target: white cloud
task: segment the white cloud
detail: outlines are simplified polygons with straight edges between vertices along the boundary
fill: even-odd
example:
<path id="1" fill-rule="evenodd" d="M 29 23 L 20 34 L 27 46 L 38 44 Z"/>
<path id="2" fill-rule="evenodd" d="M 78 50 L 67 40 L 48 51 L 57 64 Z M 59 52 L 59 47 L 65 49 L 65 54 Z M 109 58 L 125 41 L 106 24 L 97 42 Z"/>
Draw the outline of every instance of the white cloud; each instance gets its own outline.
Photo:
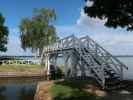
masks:
<path id="1" fill-rule="evenodd" d="M 88 35 L 97 42 L 112 53 L 115 54 L 133 54 L 133 33 L 124 31 L 117 29 L 119 30 L 114 30 L 106 28 L 98 27 L 93 24 L 94 25 L 93 28 L 90 28 L 89 26 L 86 26 L 89 25 L 88 23 L 84 28 L 85 24 L 81 25 L 76 25 L 76 24 L 72 26 L 56 26 L 56 28 L 57 32 L 60 37 L 65 37 L 70 35 L 73 34 L 79 37 L 83 36 Z M 18 29 L 17 29 L 10 30 L 11 34 L 9 35 L 9 39 L 8 50 L 6 53 L 6 54 L 13 55 L 31 55 L 31 52 L 29 50 L 26 52 L 25 53 L 21 47 L 21 45 L 19 37 L 19 33 Z"/>
<path id="2" fill-rule="evenodd" d="M 79 37 L 82 36 L 87 35 L 83 33 L 88 33 L 86 29 L 86 31 L 81 30 L 83 29 L 75 25 L 72 26 L 56 26 L 56 28 L 58 36 L 60 36 L 62 38 L 73 34 L 74 35 Z"/>
<path id="3" fill-rule="evenodd" d="M 81 8 L 80 16 L 78 20 L 77 21 L 76 25 L 80 31 L 81 32 L 85 33 L 95 40 L 96 41 L 103 46 L 108 50 L 114 54 L 133 54 L 133 34 L 132 32 L 128 32 L 123 29 L 117 28 L 119 29 L 110 29 L 104 26 L 104 24 L 106 20 L 101 20 L 97 18 L 96 19 L 88 17 Z M 90 6 L 94 3 L 88 1 L 86 5 Z"/>
<path id="4" fill-rule="evenodd" d="M 57 26 L 57 31 L 59 36 L 64 37 L 68 36 L 72 34 L 74 34 L 74 35 L 79 37 L 87 35 L 89 36 L 99 44 L 101 45 L 111 53 L 117 55 L 121 55 L 132 54 L 133 56 L 133 34 L 131 33 L 126 32 L 128 33 L 126 33 L 122 31 L 122 33 L 118 32 L 120 31 L 114 30 L 115 31 L 104 30 L 100 31 L 102 30 L 96 28 L 90 29 L 89 28 L 85 30 L 85 28 L 81 27 L 74 25 L 76 26 Z"/>
<path id="5" fill-rule="evenodd" d="M 77 36 L 83 36 L 88 35 L 97 42 L 112 53 L 117 55 L 120 54 L 132 54 L 133 56 L 133 34 L 132 32 L 128 32 L 123 29 L 123 30 L 119 28 L 117 29 L 111 29 L 104 26 L 104 24 L 105 20 L 102 20 L 102 21 L 97 18 L 95 19 L 90 18 L 85 14 L 84 14 L 83 10 L 81 10 L 81 14 L 75 25 L 71 26 L 56 26 L 58 34 L 60 35 L 58 36 L 64 37 L 69 35 L 74 34 Z"/>
<path id="6" fill-rule="evenodd" d="M 7 47 L 8 49 L 6 53 L 2 53 L 0 54 L 7 55 L 32 55 L 31 51 L 29 50 L 28 50 L 25 52 L 21 47 L 21 43 L 19 37 L 19 32 L 18 28 L 13 28 L 8 31 L 10 31 L 8 43 Z"/>
<path id="7" fill-rule="evenodd" d="M 84 13 L 83 9 L 81 9 L 80 16 L 80 17 L 77 21 L 77 25 L 81 27 L 87 27 L 91 28 L 98 27 L 100 26 L 101 28 L 101 26 L 104 27 L 104 24 L 105 20 L 101 20 L 98 18 L 93 18 L 86 16 L 88 15 Z"/>
<path id="8" fill-rule="evenodd" d="M 102 19 L 102 21 L 97 18 L 95 19 L 89 18 L 81 9 L 79 20 L 78 18 L 76 23 L 75 21 L 75 25 L 61 26 L 56 26 L 56 30 L 58 35 L 61 37 L 65 37 L 70 35 L 73 34 L 79 37 L 83 36 L 88 35 L 97 42 L 112 53 L 115 54 L 132 54 L 133 56 L 133 32 L 128 32 L 119 28 L 120 29 L 110 29 L 105 27 L 104 25 L 104 21 Z M 12 28 L 11 30 L 10 28 L 10 32 L 9 39 L 8 50 L 6 54 L 15 55 L 31 55 L 31 51 L 25 52 L 21 49 L 21 44 L 19 38 L 19 32 L 18 28 Z"/>
<path id="9" fill-rule="evenodd" d="M 89 0 L 86 2 L 86 6 L 90 7 L 95 3 L 93 1 L 89 1 Z"/>

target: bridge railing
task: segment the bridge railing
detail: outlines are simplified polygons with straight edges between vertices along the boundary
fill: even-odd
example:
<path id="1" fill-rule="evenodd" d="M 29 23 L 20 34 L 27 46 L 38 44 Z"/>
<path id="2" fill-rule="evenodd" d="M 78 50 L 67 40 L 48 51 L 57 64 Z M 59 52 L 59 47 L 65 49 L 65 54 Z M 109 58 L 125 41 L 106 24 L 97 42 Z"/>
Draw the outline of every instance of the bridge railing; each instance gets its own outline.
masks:
<path id="1" fill-rule="evenodd" d="M 129 68 L 125 65 L 115 57 L 112 55 L 102 47 L 89 37 L 87 35 L 86 37 L 80 38 L 81 42 L 83 42 L 84 46 L 84 47 L 88 49 L 88 51 L 91 51 L 89 52 L 93 51 L 93 53 L 92 53 L 95 58 L 99 60 L 97 61 L 100 61 L 101 64 L 105 64 L 108 65 L 104 68 L 112 67 L 110 68 L 114 69 L 115 72 L 119 74 L 120 72 L 121 79 L 123 77 L 122 73 L 123 75 L 123 68 L 127 69 Z"/>
<path id="2" fill-rule="evenodd" d="M 95 76 L 101 85 L 104 86 L 106 74 L 105 76 L 105 70 L 107 71 L 111 70 L 115 72 L 118 77 L 122 79 L 123 77 L 123 68 L 128 69 L 128 67 L 107 51 L 97 43 L 89 37 L 87 36 L 80 38 L 78 38 L 73 35 L 72 35 L 68 37 L 67 37 L 56 42 L 52 44 L 45 47 L 44 48 L 41 56 L 41 60 L 43 63 L 43 59 L 51 53 L 58 53 L 58 51 L 62 51 L 60 52 L 70 49 L 74 49 L 78 52 L 76 52 L 79 56 L 81 60 L 83 57 L 83 62 L 85 62 L 89 69 L 90 67 L 92 72 L 93 69 L 93 71 Z"/>
<path id="3" fill-rule="evenodd" d="M 79 46 L 78 44 L 82 43 L 81 44 L 83 45 L 80 45 L 81 48 L 84 47 L 88 49 L 89 49 L 89 51 L 95 52 L 95 56 L 101 60 L 99 61 L 103 61 L 103 63 L 107 62 L 107 61 L 111 63 L 109 64 L 112 64 L 117 67 L 115 68 L 118 70 L 120 68 L 117 68 L 118 67 L 123 68 L 121 67 L 128 69 L 128 67 L 122 63 L 117 59 L 115 59 L 117 58 L 113 56 L 107 51 L 93 40 L 88 36 L 83 37 L 79 39 L 81 41 L 77 41 L 75 40 L 79 38 L 77 38 L 73 35 L 72 35 L 70 36 L 69 36 L 54 43 L 50 45 L 44 47 L 42 55 L 43 54 L 44 54 L 48 52 L 52 52 L 62 50 L 74 48 Z"/>
<path id="4" fill-rule="evenodd" d="M 74 37 L 75 39 L 74 35 L 72 35 L 63 39 L 59 40 L 56 42 L 47 46 L 44 46 L 43 51 L 42 55 L 43 54 L 46 52 L 49 52 L 56 51 L 64 49 L 69 49 L 74 47 Z"/>
<path id="5" fill-rule="evenodd" d="M 80 39 L 75 37 L 74 42 L 75 46 L 74 47 L 76 50 L 80 55 L 80 58 L 81 56 L 83 60 L 84 58 L 84 60 L 88 66 L 88 68 L 92 69 L 96 75 L 96 77 L 95 77 L 99 83 L 100 83 L 103 87 L 105 82 L 104 69 L 103 71 L 104 65 L 102 66 L 97 64 L 93 58 L 91 58 L 93 57 L 88 55 L 88 54 L 84 49 L 84 47 L 85 49 L 88 44 L 86 41 L 85 39 L 85 41 L 80 38 Z"/>

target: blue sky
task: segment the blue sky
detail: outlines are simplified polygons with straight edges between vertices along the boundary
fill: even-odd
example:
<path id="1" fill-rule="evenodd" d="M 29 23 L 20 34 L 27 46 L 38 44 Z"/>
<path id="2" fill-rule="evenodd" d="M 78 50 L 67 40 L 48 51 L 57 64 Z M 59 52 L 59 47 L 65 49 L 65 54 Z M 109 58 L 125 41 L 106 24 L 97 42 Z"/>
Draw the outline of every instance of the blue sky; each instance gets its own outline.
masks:
<path id="1" fill-rule="evenodd" d="M 57 33 L 60 37 L 64 37 L 70 35 L 70 34 L 74 34 L 78 36 L 88 35 L 112 53 L 115 54 L 132 54 L 133 56 L 133 32 L 128 32 L 124 29 L 119 29 L 121 28 L 115 29 L 111 29 L 104 27 L 103 23 L 105 22 L 98 19 L 92 19 L 88 17 L 84 13 L 82 9 L 83 8 L 85 4 L 84 0 L 0 0 L 0 11 L 6 18 L 6 22 L 5 24 L 9 27 L 10 33 L 9 37 L 8 50 L 6 53 L 6 54 L 13 55 L 31 55 L 31 52 L 29 51 L 25 52 L 21 49 L 20 44 L 21 44 L 19 38 L 19 32 L 18 27 L 20 22 L 22 18 L 32 16 L 32 12 L 34 8 L 51 8 L 55 9 L 57 15 L 57 19 L 54 23 Z"/>

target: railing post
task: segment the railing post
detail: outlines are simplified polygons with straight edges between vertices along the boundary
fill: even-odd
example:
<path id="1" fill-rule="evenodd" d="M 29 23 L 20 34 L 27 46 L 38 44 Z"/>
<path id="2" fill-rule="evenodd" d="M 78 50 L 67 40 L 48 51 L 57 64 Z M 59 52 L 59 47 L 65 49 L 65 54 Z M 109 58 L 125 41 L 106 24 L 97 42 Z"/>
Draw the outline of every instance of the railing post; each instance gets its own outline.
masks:
<path id="1" fill-rule="evenodd" d="M 106 66 L 106 64 L 104 63 L 102 64 L 102 68 L 103 80 L 102 78 L 103 90 L 105 87 L 105 78 L 104 69 Z"/>
<path id="2" fill-rule="evenodd" d="M 121 73 L 120 72 L 121 76 L 120 74 L 121 80 L 123 80 L 123 69 L 124 68 L 120 67 Z"/>

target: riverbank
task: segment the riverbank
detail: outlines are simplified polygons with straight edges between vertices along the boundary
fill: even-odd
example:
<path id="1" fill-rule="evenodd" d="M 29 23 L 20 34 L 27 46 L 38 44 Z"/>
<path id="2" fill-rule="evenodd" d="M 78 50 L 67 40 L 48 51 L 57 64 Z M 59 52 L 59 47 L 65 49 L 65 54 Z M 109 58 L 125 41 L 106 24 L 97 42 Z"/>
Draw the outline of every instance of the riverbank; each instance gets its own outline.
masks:
<path id="1" fill-rule="evenodd" d="M 0 68 L 0 77 L 33 77 L 44 76 L 44 67 L 43 67 L 40 65 L 1 65 Z"/>
<path id="2" fill-rule="evenodd" d="M 36 93 L 34 98 L 36 98 L 33 100 L 133 100 L 133 81 L 128 80 L 124 80 L 124 84 L 127 86 L 124 88 L 119 89 L 110 91 L 100 90 L 102 89 L 98 88 L 97 84 L 96 84 L 89 80 L 87 81 L 80 80 L 74 81 L 70 81 L 58 80 L 60 81 L 56 81 L 40 82 L 38 83 Z"/>
<path id="3" fill-rule="evenodd" d="M 90 81 L 69 81 L 59 80 L 57 81 L 41 82 L 39 82 L 37 88 L 35 96 L 35 99 L 33 100 L 90 100 L 88 99 L 93 100 L 102 100 L 102 97 L 106 96 L 106 93 L 98 88 L 96 85 L 97 84 L 91 84 L 93 83 L 92 80 L 90 84 Z"/>

